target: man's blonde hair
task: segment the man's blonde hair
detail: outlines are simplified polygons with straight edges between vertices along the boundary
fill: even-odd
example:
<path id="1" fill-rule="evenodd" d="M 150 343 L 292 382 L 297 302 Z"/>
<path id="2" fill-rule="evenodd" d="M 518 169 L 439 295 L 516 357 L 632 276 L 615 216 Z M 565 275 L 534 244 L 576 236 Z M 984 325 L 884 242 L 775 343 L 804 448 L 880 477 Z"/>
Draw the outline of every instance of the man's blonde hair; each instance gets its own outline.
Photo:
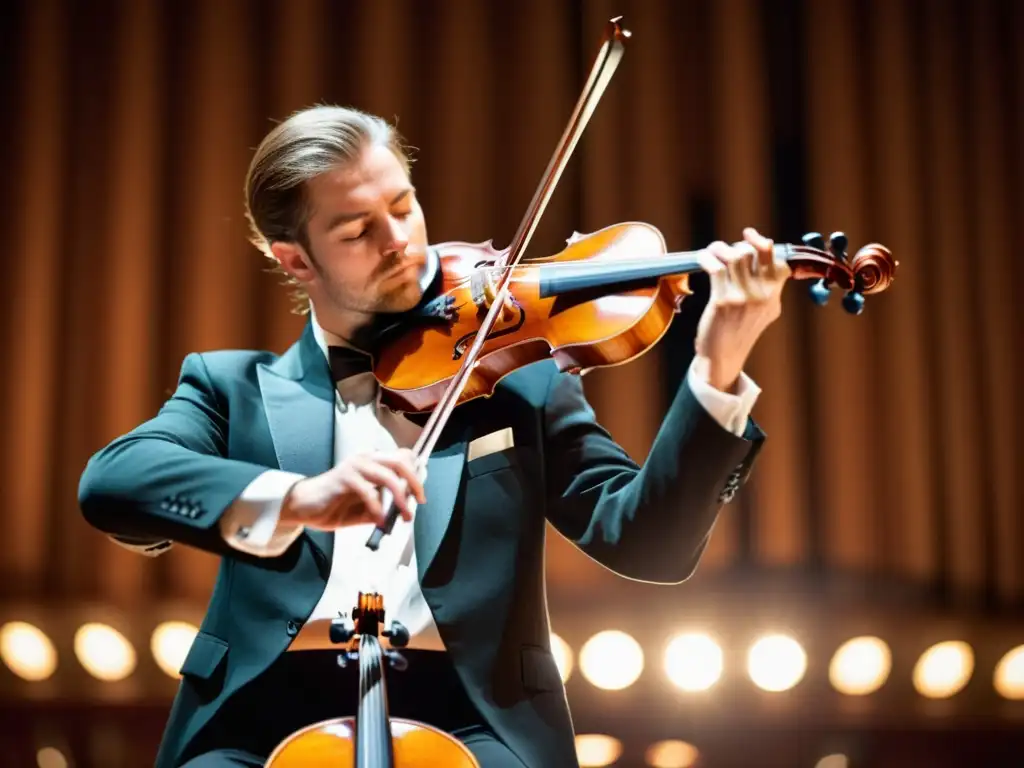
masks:
<path id="1" fill-rule="evenodd" d="M 297 313 L 308 312 L 308 297 L 301 285 L 284 271 L 273 257 L 270 246 L 275 242 L 286 242 L 300 245 L 310 252 L 307 224 L 311 213 L 307 192 L 307 182 L 326 172 L 356 159 L 367 146 L 379 145 L 389 147 L 408 172 L 412 163 L 408 148 L 394 126 L 381 118 L 356 109 L 326 105 L 318 105 L 294 113 L 267 134 L 255 151 L 245 179 L 245 211 L 251 232 L 250 241 L 273 262 L 273 271 L 283 276 L 291 287 Z"/>

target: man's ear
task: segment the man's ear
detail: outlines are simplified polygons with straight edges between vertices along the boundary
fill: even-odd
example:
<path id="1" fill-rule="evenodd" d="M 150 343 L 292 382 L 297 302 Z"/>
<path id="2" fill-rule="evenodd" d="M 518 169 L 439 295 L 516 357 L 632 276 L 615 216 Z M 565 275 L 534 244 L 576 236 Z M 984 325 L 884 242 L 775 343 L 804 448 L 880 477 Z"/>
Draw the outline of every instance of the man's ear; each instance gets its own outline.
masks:
<path id="1" fill-rule="evenodd" d="M 299 244 L 278 241 L 271 244 L 270 248 L 273 256 L 281 266 L 290 276 L 303 283 L 308 283 L 316 277 L 316 272 L 304 249 Z"/>

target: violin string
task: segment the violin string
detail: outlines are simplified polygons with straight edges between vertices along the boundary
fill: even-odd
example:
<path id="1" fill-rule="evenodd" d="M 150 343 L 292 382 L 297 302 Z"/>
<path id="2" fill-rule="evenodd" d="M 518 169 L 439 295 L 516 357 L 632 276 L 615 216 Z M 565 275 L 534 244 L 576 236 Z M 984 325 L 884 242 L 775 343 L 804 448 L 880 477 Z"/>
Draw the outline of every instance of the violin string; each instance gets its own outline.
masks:
<path id="1" fill-rule="evenodd" d="M 539 264 L 523 264 L 511 266 L 478 267 L 477 272 L 490 273 L 512 272 L 510 283 L 520 282 L 521 278 L 517 280 L 516 273 L 529 271 L 534 269 L 548 271 L 558 268 L 572 267 L 574 269 L 584 268 L 588 270 L 612 266 L 620 267 L 625 266 L 657 266 L 664 262 L 658 260 L 642 259 L 618 261 L 613 264 L 607 262 L 597 263 L 570 262 Z M 455 291 L 462 288 L 473 279 L 471 275 L 460 278 L 444 295 L 449 295 Z"/>
<path id="2" fill-rule="evenodd" d="M 476 272 L 493 273 L 511 272 L 513 276 L 509 282 L 516 282 L 516 273 L 529 271 L 534 269 L 548 271 L 553 269 L 570 267 L 577 268 L 596 269 L 602 267 L 607 268 L 611 266 L 658 266 L 662 261 L 638 259 L 621 261 L 611 264 L 607 262 L 599 263 L 568 262 L 541 264 L 523 264 L 512 266 L 479 267 Z M 466 276 L 459 279 L 449 291 L 463 287 L 472 280 L 472 276 Z"/>
<path id="3" fill-rule="evenodd" d="M 475 271 L 490 274 L 511 272 L 509 284 L 518 282 L 517 273 L 529 272 L 533 270 L 548 271 L 558 268 L 589 271 L 617 267 L 652 267 L 661 265 L 669 258 L 678 258 L 691 257 L 695 259 L 697 254 L 704 251 L 690 251 L 688 252 L 670 252 L 655 258 L 647 257 L 643 258 L 618 260 L 614 262 L 579 260 L 556 262 L 532 263 L 528 261 L 514 265 L 480 267 Z M 836 262 L 835 258 L 829 255 L 807 251 L 799 246 L 783 245 L 775 245 L 776 255 L 786 260 L 793 255 L 818 255 L 829 261 Z M 444 295 L 450 295 L 463 288 L 472 280 L 472 276 L 466 276 L 459 279 Z M 683 269 L 679 274 L 686 274 L 690 271 Z M 694 271 L 699 270 L 699 265 L 694 264 Z"/>
<path id="4" fill-rule="evenodd" d="M 668 252 L 657 257 L 648 257 L 607 261 L 588 259 L 547 262 L 535 262 L 525 261 L 515 265 L 481 267 L 476 271 L 487 272 L 497 272 L 536 269 L 547 269 L 572 267 L 574 269 L 597 269 L 624 266 L 659 266 L 669 259 L 697 258 L 700 253 L 704 253 L 707 249 L 701 249 L 696 251 Z M 782 244 L 776 244 L 774 248 L 776 256 L 785 260 L 794 255 L 817 255 L 829 261 L 836 261 L 835 257 L 828 254 L 813 252 L 800 247 Z"/>
<path id="5" fill-rule="evenodd" d="M 589 268 L 609 267 L 609 262 L 599 263 L 564 262 L 562 263 L 534 264 L 524 264 L 509 266 L 482 267 L 477 269 L 478 272 L 491 273 L 511 272 L 512 276 L 507 283 L 512 284 L 523 280 L 516 277 L 516 272 L 526 272 L 533 269 L 540 269 L 546 267 L 548 271 L 558 267 L 566 267 L 570 265 L 574 268 L 583 267 Z M 616 262 L 614 266 L 655 266 L 661 264 L 661 261 L 637 259 L 638 260 Z M 463 288 L 472 280 L 472 276 L 465 276 L 456 281 L 454 285 L 446 291 L 444 295 L 451 295 Z"/>
<path id="6" fill-rule="evenodd" d="M 374 676 L 374 670 L 380 669 L 380 661 L 378 656 L 379 646 L 376 646 L 371 638 L 365 636 L 363 652 L 360 653 L 361 681 L 362 693 L 366 710 L 370 713 L 378 713 L 382 705 L 382 693 L 381 686 L 382 676 Z M 364 718 L 363 726 L 360 730 L 364 739 L 364 743 L 367 747 L 381 743 L 384 732 L 384 725 L 379 717 L 372 717 Z"/>

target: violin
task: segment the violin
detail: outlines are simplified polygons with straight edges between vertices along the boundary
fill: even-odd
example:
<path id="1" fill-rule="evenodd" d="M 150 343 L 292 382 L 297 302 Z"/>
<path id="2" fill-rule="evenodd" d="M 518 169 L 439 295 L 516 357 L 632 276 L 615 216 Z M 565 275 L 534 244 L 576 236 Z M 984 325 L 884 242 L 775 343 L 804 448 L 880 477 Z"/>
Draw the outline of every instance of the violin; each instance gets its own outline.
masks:
<path id="1" fill-rule="evenodd" d="M 668 253 L 660 230 L 645 222 L 618 223 L 589 234 L 573 233 L 562 252 L 512 267 L 501 266 L 508 252 L 495 250 L 490 241 L 478 244 L 451 242 L 433 246 L 440 262 L 440 288 L 423 313 L 396 325 L 373 357 L 373 370 L 381 389 L 381 401 L 393 410 L 422 414 L 441 404 L 447 387 L 460 374 L 471 343 L 482 338 L 481 350 L 459 389 L 456 405 L 491 395 L 498 381 L 515 370 L 542 360 L 553 359 L 561 371 L 580 375 L 592 369 L 625 363 L 649 351 L 664 335 L 690 293 L 689 275 L 701 271 L 697 251 Z M 847 236 L 836 231 L 827 240 L 817 232 L 805 235 L 800 244 L 774 244 L 775 258 L 788 264 L 795 279 L 815 279 L 810 294 L 816 303 L 826 305 L 833 287 L 846 291 L 842 304 L 849 313 L 861 313 L 865 295 L 880 292 L 891 283 L 896 263 L 883 245 L 863 246 L 851 260 L 846 253 Z M 483 326 L 491 301 L 486 291 L 486 277 L 503 274 L 514 309 L 511 318 L 499 316 L 485 336 Z"/>
<path id="2" fill-rule="evenodd" d="M 452 736 L 421 722 L 389 717 L 385 673 L 386 665 L 401 671 L 407 662 L 397 649 L 405 646 L 409 639 L 408 631 L 395 620 L 387 630 L 381 630 L 385 617 L 383 598 L 379 593 L 360 593 L 351 619 L 339 618 L 332 621 L 330 636 L 333 643 L 351 645 L 338 660 L 343 664 L 359 659 L 359 694 L 357 714 L 353 717 L 331 719 L 310 725 L 291 734 L 277 746 L 268 758 L 265 768 L 311 768 L 318 766 L 337 768 L 480 768 L 479 763 L 466 746 Z M 388 636 L 392 649 L 384 650 L 377 635 Z"/>

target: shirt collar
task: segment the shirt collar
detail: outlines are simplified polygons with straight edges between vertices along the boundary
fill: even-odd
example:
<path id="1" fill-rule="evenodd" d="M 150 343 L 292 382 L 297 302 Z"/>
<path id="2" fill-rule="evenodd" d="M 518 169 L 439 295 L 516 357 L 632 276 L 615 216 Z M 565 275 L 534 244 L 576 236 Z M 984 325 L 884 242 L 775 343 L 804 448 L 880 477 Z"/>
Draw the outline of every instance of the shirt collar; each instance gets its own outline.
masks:
<path id="1" fill-rule="evenodd" d="M 376 380 L 372 373 L 361 374 L 350 377 L 342 382 L 338 382 L 335 387 L 340 406 L 345 410 L 349 404 L 363 404 L 376 401 L 378 405 L 380 395 Z M 335 346 L 354 347 L 339 336 L 323 328 L 318 321 L 314 307 L 310 301 L 309 308 L 313 333 L 316 342 L 324 356 L 325 360 L 329 361 L 328 346 Z"/>
<path id="2" fill-rule="evenodd" d="M 314 337 L 317 344 L 326 358 L 328 358 L 328 342 L 326 336 L 326 332 L 319 324 L 313 304 L 310 301 L 309 309 Z"/>
<path id="3" fill-rule="evenodd" d="M 323 328 L 319 322 L 316 315 L 315 309 L 310 302 L 309 307 L 314 337 L 325 358 L 329 357 L 328 346 L 341 346 L 355 349 L 354 346 L 341 337 Z"/>

